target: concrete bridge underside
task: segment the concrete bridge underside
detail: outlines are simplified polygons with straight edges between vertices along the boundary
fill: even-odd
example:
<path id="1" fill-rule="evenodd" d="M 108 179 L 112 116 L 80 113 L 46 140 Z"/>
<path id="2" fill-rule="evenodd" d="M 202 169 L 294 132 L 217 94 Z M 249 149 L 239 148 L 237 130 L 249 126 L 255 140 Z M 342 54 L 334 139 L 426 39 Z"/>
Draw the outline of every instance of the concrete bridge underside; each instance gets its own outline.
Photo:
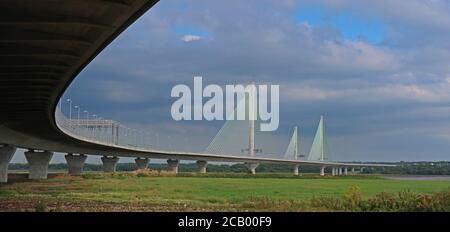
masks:
<path id="1" fill-rule="evenodd" d="M 0 17 L 0 104 L 2 108 L 0 115 L 0 143 L 26 148 L 73 153 L 86 153 L 93 154 L 108 151 L 117 154 L 118 149 L 91 143 L 72 138 L 64 133 L 57 127 L 54 117 L 55 108 L 60 97 L 79 72 L 115 38 L 124 30 L 158 1 L 154 0 L 45 0 L 33 1 L 11 0 L 1 0 L 0 5 L 1 12 Z"/>

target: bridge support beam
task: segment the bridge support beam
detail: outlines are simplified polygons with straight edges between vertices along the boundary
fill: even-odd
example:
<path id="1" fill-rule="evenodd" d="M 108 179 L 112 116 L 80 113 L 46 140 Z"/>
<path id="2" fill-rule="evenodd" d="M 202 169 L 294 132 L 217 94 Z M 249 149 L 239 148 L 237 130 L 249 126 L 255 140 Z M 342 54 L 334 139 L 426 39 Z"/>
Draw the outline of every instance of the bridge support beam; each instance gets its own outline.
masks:
<path id="1" fill-rule="evenodd" d="M 176 173 L 178 173 L 179 160 L 175 159 L 168 159 L 167 161 L 168 167 L 168 171 Z"/>
<path id="2" fill-rule="evenodd" d="M 351 170 L 351 174 L 354 175 L 355 174 L 355 170 L 354 166 Z"/>
<path id="3" fill-rule="evenodd" d="M 295 165 L 293 171 L 294 175 L 298 176 L 299 174 L 299 165 Z"/>
<path id="4" fill-rule="evenodd" d="M 320 170 L 320 176 L 325 176 L 325 168 L 327 167 L 323 166 L 322 166 Z"/>
<path id="5" fill-rule="evenodd" d="M 65 154 L 65 158 L 68 166 L 68 174 L 71 175 L 81 175 L 83 171 L 84 164 L 87 158 L 87 156 L 83 154 L 78 155 L 74 155 L 70 153 L 66 155 Z"/>
<path id="6" fill-rule="evenodd" d="M 40 152 L 32 150 L 30 150 L 24 153 L 29 166 L 29 174 L 28 178 L 37 180 L 42 179 L 47 179 L 48 169 L 48 165 L 53 155 L 53 152 L 48 151 L 44 151 Z"/>
<path id="7" fill-rule="evenodd" d="M 338 170 L 338 175 L 342 175 L 342 167 L 339 167 Z"/>
<path id="8" fill-rule="evenodd" d="M 148 165 L 150 161 L 148 158 L 137 158 L 136 157 L 135 162 L 137 166 L 137 169 L 147 169 L 148 167 Z"/>
<path id="9" fill-rule="evenodd" d="M 246 166 L 248 170 L 248 173 L 251 174 L 255 175 L 256 173 L 256 169 L 259 165 L 259 163 L 245 163 Z"/>
<path id="10" fill-rule="evenodd" d="M 344 175 L 348 175 L 348 168 L 346 166 L 344 169 Z"/>
<path id="11" fill-rule="evenodd" d="M 114 156 L 113 157 L 103 156 L 101 159 L 101 160 L 103 164 L 103 171 L 108 173 L 117 171 L 116 170 L 116 167 L 119 160 L 119 158 Z"/>
<path id="12" fill-rule="evenodd" d="M 364 167 L 360 167 L 360 174 L 362 174 L 364 170 Z"/>
<path id="13" fill-rule="evenodd" d="M 332 176 L 335 176 L 336 174 L 336 168 L 334 167 L 332 167 Z"/>
<path id="14" fill-rule="evenodd" d="M 199 160 L 196 162 L 199 169 L 199 172 L 202 173 L 206 173 L 207 165 L 208 165 L 207 161 L 201 160 Z"/>
<path id="15" fill-rule="evenodd" d="M 8 177 L 8 165 L 16 151 L 16 148 L 12 146 L 8 145 L 0 145 L 0 183 L 7 183 Z"/>

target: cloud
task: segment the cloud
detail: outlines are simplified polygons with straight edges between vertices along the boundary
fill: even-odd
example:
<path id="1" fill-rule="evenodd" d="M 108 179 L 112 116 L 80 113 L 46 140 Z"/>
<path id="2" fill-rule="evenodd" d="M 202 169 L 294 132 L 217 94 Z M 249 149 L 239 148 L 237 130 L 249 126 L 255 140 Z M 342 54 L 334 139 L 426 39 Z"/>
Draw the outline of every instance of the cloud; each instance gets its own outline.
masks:
<path id="1" fill-rule="evenodd" d="M 181 40 L 185 42 L 188 42 L 197 41 L 201 39 L 202 39 L 202 37 L 197 35 L 185 35 L 181 37 Z"/>
<path id="2" fill-rule="evenodd" d="M 400 58 L 387 49 L 379 48 L 360 41 L 359 42 L 347 41 L 342 42 L 330 41 L 324 41 L 323 52 L 318 56 L 322 64 L 328 66 L 334 66 L 340 68 L 344 68 L 352 72 L 356 70 L 361 71 L 386 71 L 395 69 L 399 64 Z"/>
<path id="3" fill-rule="evenodd" d="M 358 88 L 337 88 L 333 89 L 317 87 L 299 84 L 294 84 L 287 86 L 283 86 L 284 96 L 283 94 L 283 99 L 290 102 L 309 101 L 328 101 L 333 100 L 363 102 L 386 101 L 399 102 L 403 101 L 437 103 L 445 101 L 450 101 L 450 84 L 447 82 L 430 85 L 404 84 L 391 84 L 380 86 L 370 86 Z"/>

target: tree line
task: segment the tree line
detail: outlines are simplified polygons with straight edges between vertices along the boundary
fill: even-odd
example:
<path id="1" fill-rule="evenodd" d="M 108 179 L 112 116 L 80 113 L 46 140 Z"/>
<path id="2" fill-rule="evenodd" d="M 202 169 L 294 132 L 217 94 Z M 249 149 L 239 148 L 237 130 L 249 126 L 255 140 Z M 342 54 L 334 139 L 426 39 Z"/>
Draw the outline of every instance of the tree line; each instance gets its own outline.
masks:
<path id="1" fill-rule="evenodd" d="M 362 174 L 397 174 L 420 175 L 450 175 L 450 162 L 446 161 L 441 161 L 439 162 L 404 162 L 388 163 L 391 164 L 396 164 L 396 167 L 364 168 Z M 221 172 L 244 173 L 248 171 L 244 164 L 209 164 L 207 168 L 208 172 Z M 257 173 L 292 173 L 293 169 L 293 165 L 271 164 L 260 164 L 257 169 Z M 180 163 L 179 168 L 179 172 L 197 172 L 199 167 L 194 163 Z M 116 170 L 119 171 L 133 171 L 137 169 L 135 163 L 118 163 Z M 49 170 L 54 171 L 67 171 L 67 163 L 49 164 Z M 84 167 L 84 171 L 102 171 L 102 164 L 95 164 L 87 163 Z M 21 163 L 12 163 L 8 166 L 10 170 L 27 170 L 29 165 Z M 300 166 L 300 172 L 305 173 L 319 173 L 319 167 Z M 164 163 L 151 163 L 148 168 L 155 170 L 165 170 L 168 166 Z M 332 172 L 328 167 L 326 172 Z"/>

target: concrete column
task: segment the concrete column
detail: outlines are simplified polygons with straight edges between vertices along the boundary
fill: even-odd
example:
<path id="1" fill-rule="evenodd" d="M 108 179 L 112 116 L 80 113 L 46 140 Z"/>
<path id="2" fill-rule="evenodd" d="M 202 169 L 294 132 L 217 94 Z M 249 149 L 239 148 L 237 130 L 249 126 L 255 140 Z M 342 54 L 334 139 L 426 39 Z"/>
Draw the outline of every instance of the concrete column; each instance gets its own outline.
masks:
<path id="1" fill-rule="evenodd" d="M 325 176 L 325 168 L 327 167 L 323 166 L 322 165 L 320 172 L 320 176 Z"/>
<path id="2" fill-rule="evenodd" d="M 249 175 L 250 174 L 254 174 L 252 175 L 256 174 L 256 169 L 259 165 L 259 163 L 245 163 L 246 166 L 248 170 Z"/>
<path id="3" fill-rule="evenodd" d="M 78 155 L 74 155 L 70 153 L 66 155 L 65 154 L 65 158 L 68 166 L 68 174 L 71 175 L 81 175 L 83 171 L 83 167 L 85 162 L 87 158 L 87 156 L 83 154 Z"/>
<path id="4" fill-rule="evenodd" d="M 48 165 L 53 155 L 53 152 L 47 151 L 40 152 L 31 150 L 28 151 L 24 153 L 28 163 L 29 167 L 29 174 L 28 178 L 31 179 L 47 179 L 48 169 Z"/>
<path id="5" fill-rule="evenodd" d="M 298 176 L 299 174 L 299 165 L 295 165 L 294 168 L 293 172 L 294 174 L 294 175 Z"/>
<path id="6" fill-rule="evenodd" d="M 175 159 L 168 159 L 167 161 L 168 167 L 168 171 L 178 173 L 179 160 Z"/>
<path id="7" fill-rule="evenodd" d="M 338 170 L 338 175 L 342 175 L 342 167 L 339 167 Z"/>
<path id="8" fill-rule="evenodd" d="M 14 154 L 15 154 L 16 148 L 12 146 L 8 145 L 0 145 L 0 183 L 7 183 L 8 175 L 8 166 Z"/>
<path id="9" fill-rule="evenodd" d="M 137 158 L 136 157 L 135 162 L 137 166 L 137 169 L 147 169 L 148 167 L 148 165 L 150 161 L 148 158 Z"/>
<path id="10" fill-rule="evenodd" d="M 101 160 L 103 164 L 103 171 L 108 173 L 109 172 L 114 172 L 116 171 L 116 167 L 119 160 L 119 158 L 114 156 L 113 157 L 103 156 L 101 159 Z"/>
<path id="11" fill-rule="evenodd" d="M 348 175 L 348 170 L 346 166 L 344 169 L 344 175 Z"/>
<path id="12" fill-rule="evenodd" d="M 354 176 L 355 172 L 355 168 L 354 167 L 351 169 L 351 172 Z"/>
<path id="13" fill-rule="evenodd" d="M 196 162 L 199 169 L 199 172 L 202 173 L 206 173 L 206 169 L 208 164 L 207 161 L 201 160 L 199 160 Z"/>
<path id="14" fill-rule="evenodd" d="M 336 174 L 336 168 L 333 167 L 332 170 L 332 176 L 335 176 Z"/>
<path id="15" fill-rule="evenodd" d="M 360 169 L 360 174 L 362 174 L 364 169 L 362 166 Z"/>

